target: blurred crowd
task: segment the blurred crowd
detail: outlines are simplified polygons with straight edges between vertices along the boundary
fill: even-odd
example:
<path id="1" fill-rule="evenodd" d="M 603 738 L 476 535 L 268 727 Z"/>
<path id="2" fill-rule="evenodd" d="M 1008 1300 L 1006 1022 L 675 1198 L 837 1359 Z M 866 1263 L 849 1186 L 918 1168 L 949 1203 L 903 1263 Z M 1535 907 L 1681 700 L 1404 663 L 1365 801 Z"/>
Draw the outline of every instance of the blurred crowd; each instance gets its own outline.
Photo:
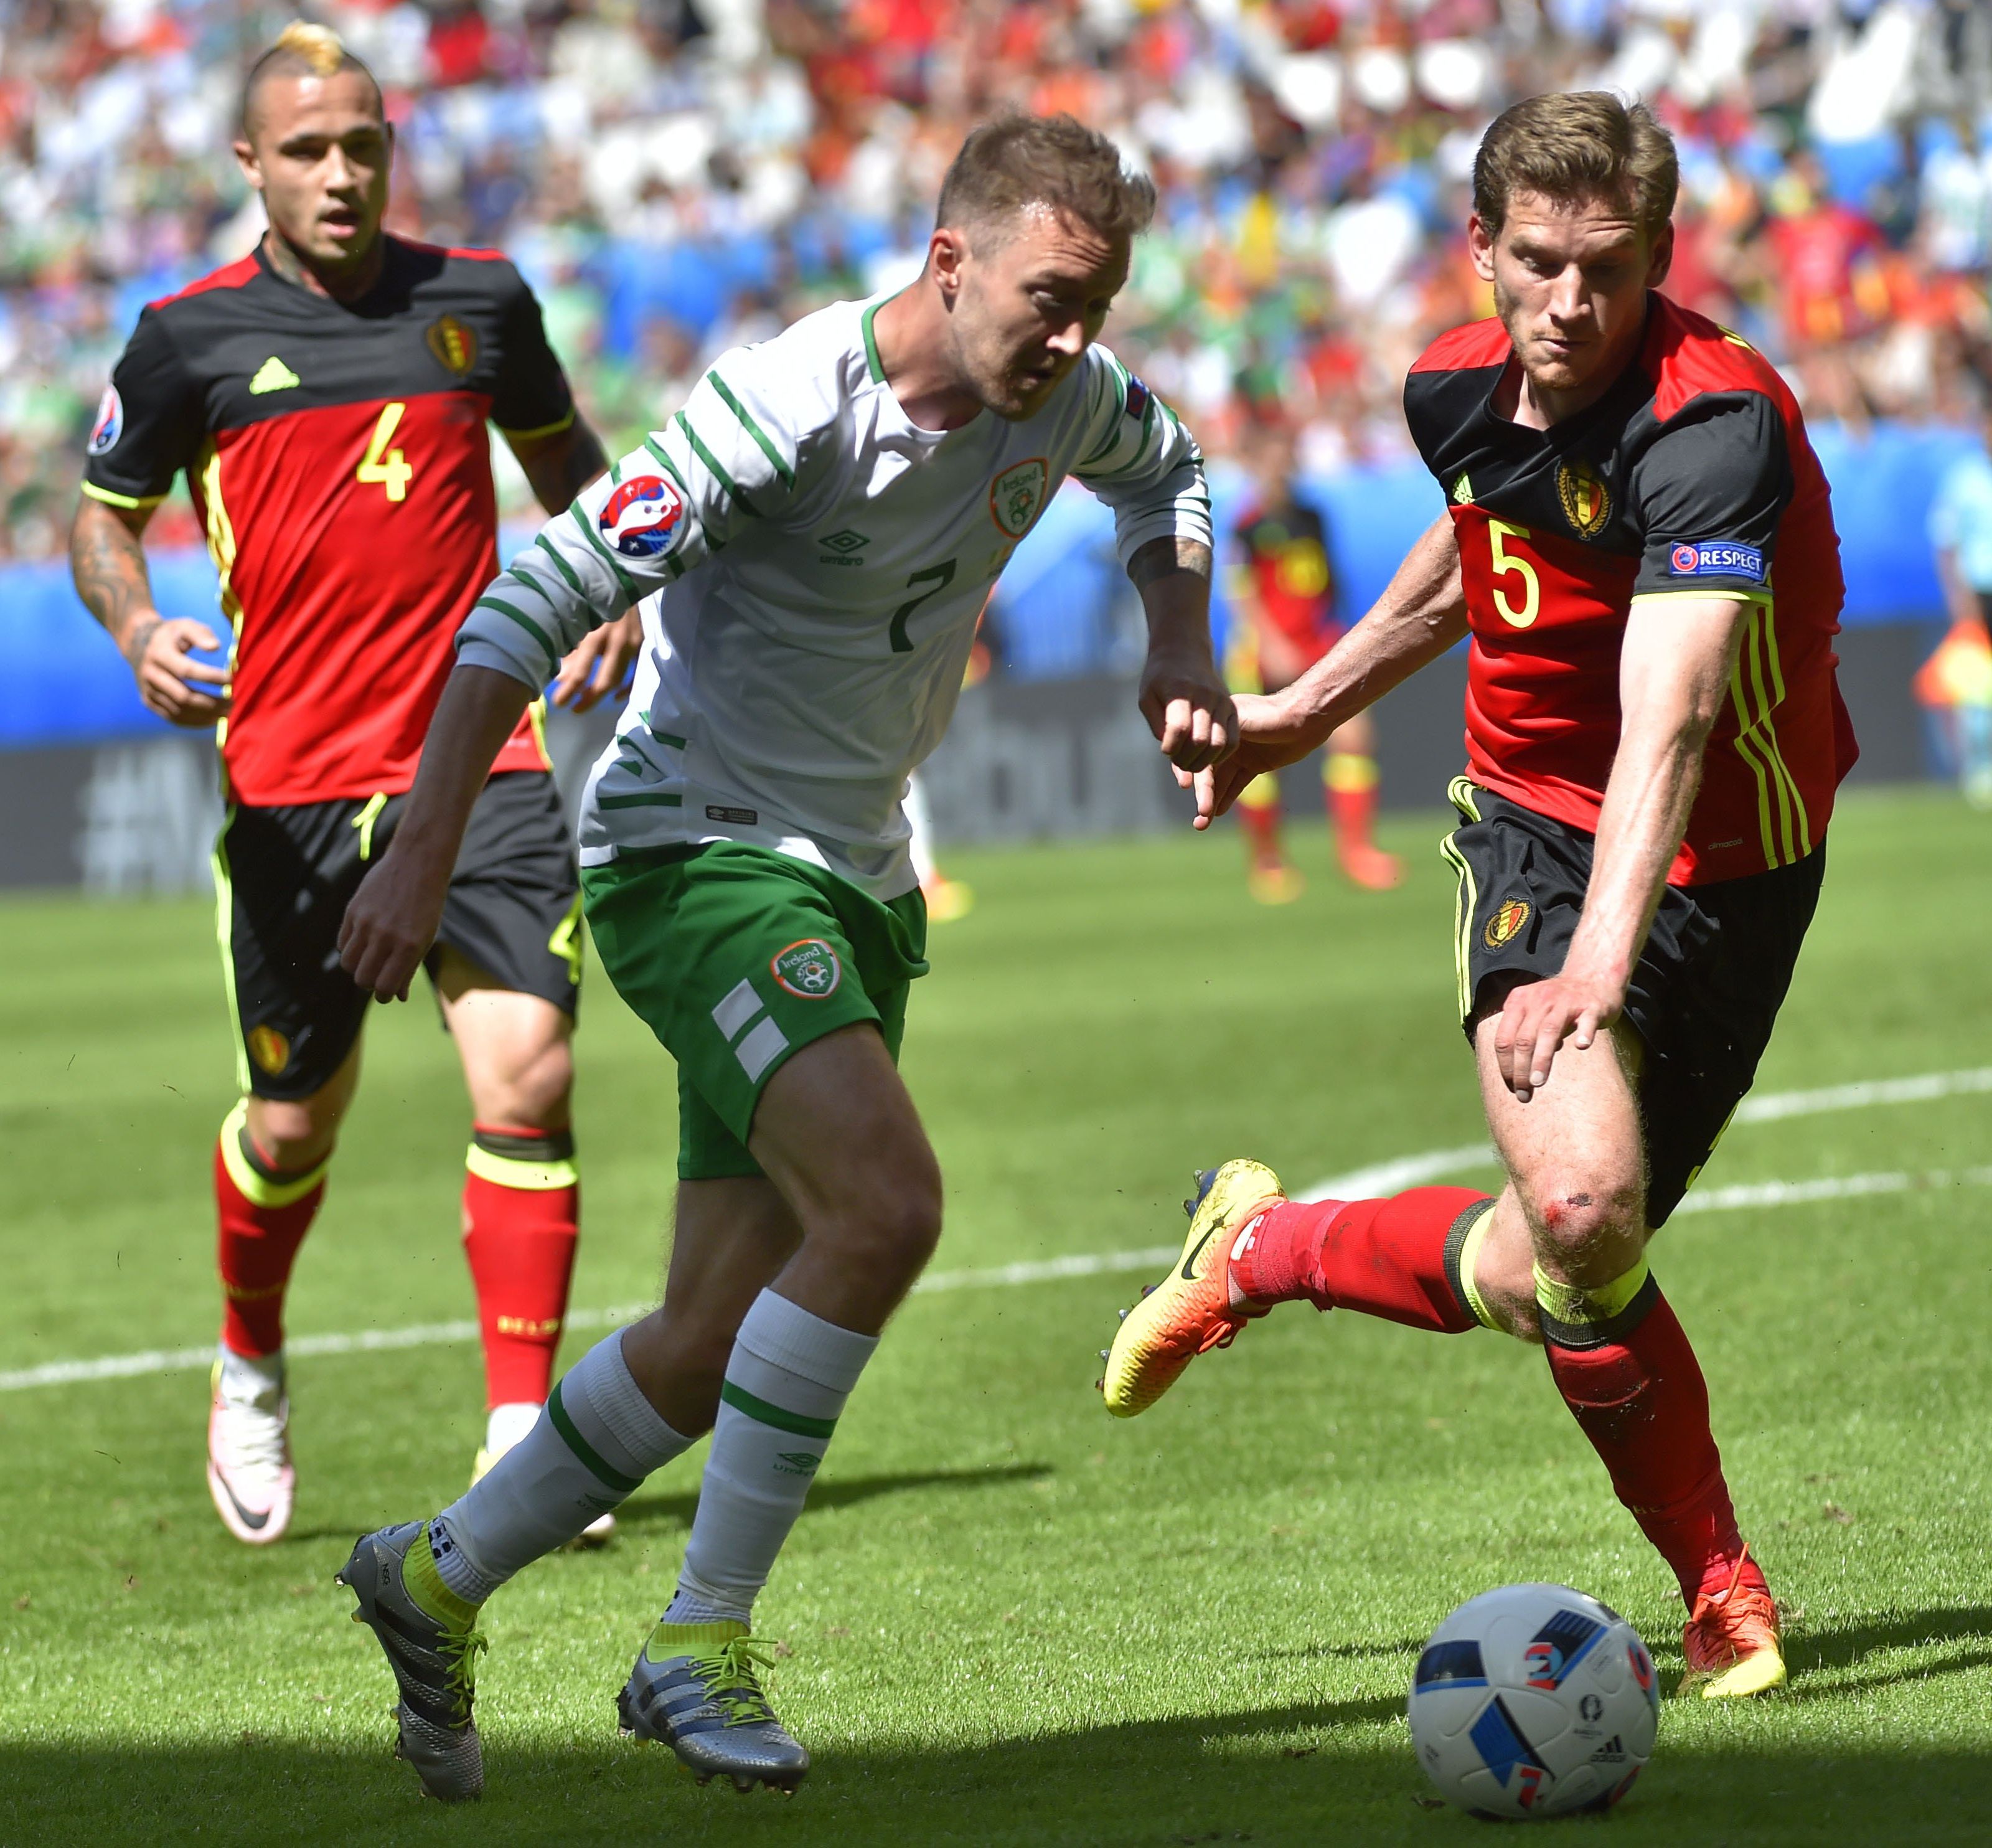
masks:
<path id="1" fill-rule="evenodd" d="M 1963 0 L 318 0 L 307 11 L 338 29 L 382 79 L 401 135 L 393 226 L 439 241 L 503 247 L 534 280 L 588 414 L 612 443 L 660 421 L 714 354 L 835 298 L 885 286 L 917 269 L 940 176 L 967 127 L 1003 107 L 1070 112 L 1112 134 L 1158 180 L 1163 204 L 1107 336 L 1219 454 L 1236 449 L 1272 407 L 1298 425 L 1304 466 L 1357 465 L 1403 451 L 1400 388 L 1405 366 L 1434 333 L 1489 310 L 1462 247 L 1469 168 L 1480 129 L 1509 100 L 1550 88 L 1611 87 L 1647 98 L 1677 135 L 1684 177 L 1672 294 L 1738 329 L 1786 366 L 1815 419 L 1973 420 L 1992 350 L 1992 8 Z M 229 155 L 243 68 L 297 9 L 248 0 L 0 0 L 0 557 L 44 557 L 62 548 L 90 413 L 142 303 L 250 248 L 262 223 Z M 160 538 L 197 537 L 179 500 L 161 511 Z"/>

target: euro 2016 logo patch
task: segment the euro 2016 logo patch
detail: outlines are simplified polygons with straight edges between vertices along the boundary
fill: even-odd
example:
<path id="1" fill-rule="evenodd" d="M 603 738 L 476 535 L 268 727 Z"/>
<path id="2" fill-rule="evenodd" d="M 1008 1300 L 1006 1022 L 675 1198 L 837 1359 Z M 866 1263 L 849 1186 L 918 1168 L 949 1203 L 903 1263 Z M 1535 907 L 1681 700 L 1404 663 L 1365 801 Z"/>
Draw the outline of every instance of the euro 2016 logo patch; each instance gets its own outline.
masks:
<path id="1" fill-rule="evenodd" d="M 246 1037 L 247 1048 L 253 1061 L 264 1073 L 274 1076 L 281 1073 L 289 1062 L 290 1044 L 284 1033 L 268 1025 L 258 1025 L 250 1030 Z"/>
<path id="2" fill-rule="evenodd" d="M 790 944 L 772 959 L 770 967 L 775 979 L 784 990 L 802 999 L 824 999 L 834 993 L 841 982 L 841 964 L 834 948 L 821 939 L 805 939 Z"/>
<path id="3" fill-rule="evenodd" d="M 1673 545 L 1670 551 L 1668 569 L 1670 576 L 1690 577 L 1707 576 L 1741 577 L 1761 584 L 1765 577 L 1762 549 L 1738 542 L 1712 541 L 1697 544 L 1681 543 Z"/>
<path id="4" fill-rule="evenodd" d="M 1556 483 L 1560 500 L 1567 519 L 1580 537 L 1590 539 L 1602 531 L 1611 514 L 1611 498 L 1604 482 L 1587 463 L 1564 463 L 1557 471 Z"/>
<path id="5" fill-rule="evenodd" d="M 121 436 L 124 421 L 121 400 L 114 386 L 107 386 L 103 394 L 88 439 L 87 453 L 92 456 L 104 455 L 115 446 Z"/>
<path id="6" fill-rule="evenodd" d="M 645 561 L 659 559 L 674 550 L 684 535 L 686 504 L 675 485 L 658 475 L 630 477 L 613 489 L 599 517 L 598 524 L 606 542 L 621 556 Z"/>
<path id="7" fill-rule="evenodd" d="M 444 315 L 427 329 L 425 340 L 434 357 L 453 377 L 463 377 L 474 367 L 479 347 L 474 330 L 454 315 Z"/>
<path id="8" fill-rule="evenodd" d="M 1483 934 L 1483 941 L 1489 948 L 1499 949 L 1513 940 L 1526 925 L 1533 912 L 1529 901 L 1512 897 L 1502 903 L 1489 921 Z"/>
<path id="9" fill-rule="evenodd" d="M 1048 461 L 1040 456 L 1018 463 L 995 477 L 990 488 L 989 504 L 993 521 L 1006 537 L 1019 540 L 1028 532 L 1046 499 L 1049 481 Z"/>

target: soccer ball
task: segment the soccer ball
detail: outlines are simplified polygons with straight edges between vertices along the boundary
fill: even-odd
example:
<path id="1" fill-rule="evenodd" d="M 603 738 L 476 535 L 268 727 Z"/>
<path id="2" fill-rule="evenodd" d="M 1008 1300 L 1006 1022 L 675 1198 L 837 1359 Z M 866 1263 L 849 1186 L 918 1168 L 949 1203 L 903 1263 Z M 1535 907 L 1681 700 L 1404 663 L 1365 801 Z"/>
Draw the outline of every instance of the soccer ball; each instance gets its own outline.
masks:
<path id="1" fill-rule="evenodd" d="M 1484 1818 L 1533 1818 L 1609 1809 L 1628 1792 L 1653 1753 L 1659 1710 L 1657 1679 L 1650 1654 L 1632 1627 L 1600 1601 L 1564 1586 L 1519 1583 L 1485 1593 L 1465 1603 L 1436 1630 L 1419 1658 L 1409 1699 L 1410 1728 L 1417 1754 L 1439 1792 L 1451 1803 Z"/>

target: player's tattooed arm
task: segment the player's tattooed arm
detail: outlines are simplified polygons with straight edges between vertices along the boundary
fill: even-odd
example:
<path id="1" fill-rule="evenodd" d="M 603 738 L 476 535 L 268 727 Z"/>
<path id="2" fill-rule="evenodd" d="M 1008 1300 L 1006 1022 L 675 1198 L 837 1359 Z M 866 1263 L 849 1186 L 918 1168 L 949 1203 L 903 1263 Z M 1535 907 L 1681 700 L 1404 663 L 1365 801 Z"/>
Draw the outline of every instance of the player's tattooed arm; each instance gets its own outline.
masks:
<path id="1" fill-rule="evenodd" d="M 1182 781 L 1207 770 L 1234 749 L 1236 734 L 1233 702 L 1213 659 L 1208 617 L 1213 555 L 1208 545 L 1179 535 L 1153 539 L 1135 550 L 1127 565 L 1128 576 L 1141 596 L 1148 623 L 1148 648 L 1138 698 L 1138 707 Z"/>
<path id="2" fill-rule="evenodd" d="M 216 649 L 220 639 L 206 624 L 189 619 L 164 619 L 154 606 L 142 541 L 150 507 L 120 508 L 86 495 L 80 500 L 70 540 L 72 576 L 80 599 L 111 637 L 134 672 L 142 699 L 148 709 L 175 724 L 196 729 L 212 726 L 227 712 L 226 671 L 186 658 L 192 649 Z"/>
<path id="3" fill-rule="evenodd" d="M 1468 620 L 1458 542 L 1449 516 L 1441 514 L 1413 545 L 1381 596 L 1326 655 L 1305 674 L 1276 695 L 1242 695 L 1237 702 L 1240 748 L 1215 772 L 1197 781 L 1199 828 L 1226 811 L 1255 777 L 1302 759 L 1326 741 L 1332 733 L 1455 644 L 1467 633 Z"/>

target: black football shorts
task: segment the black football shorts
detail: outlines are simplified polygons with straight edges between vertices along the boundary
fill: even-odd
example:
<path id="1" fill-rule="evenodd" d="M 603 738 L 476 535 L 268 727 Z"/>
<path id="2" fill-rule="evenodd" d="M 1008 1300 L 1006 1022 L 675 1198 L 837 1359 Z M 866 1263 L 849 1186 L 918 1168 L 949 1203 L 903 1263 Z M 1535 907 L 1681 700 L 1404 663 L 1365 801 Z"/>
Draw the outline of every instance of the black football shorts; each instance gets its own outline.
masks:
<path id="1" fill-rule="evenodd" d="M 1734 1108 L 1751 1087 L 1816 906 L 1825 863 L 1824 845 L 1789 866 L 1715 883 L 1666 889 L 1629 988 L 1625 1015 L 1645 1043 L 1638 1088 L 1649 1165 L 1647 1224 L 1663 1225 L 1711 1154 Z M 1469 1040 L 1480 1018 L 1499 1011 L 1512 988 L 1560 973 L 1581 913 L 1591 873 L 1595 838 L 1461 779 L 1449 791 L 1462 821 L 1441 848 L 1459 879 L 1455 936 L 1461 1018 Z"/>
<path id="2" fill-rule="evenodd" d="M 230 809 L 215 848 L 219 934 L 240 1041 L 240 1081 L 245 1091 L 271 1099 L 302 1099 L 322 1088 L 339 1067 L 360 1033 L 369 999 L 340 966 L 336 944 L 345 909 L 365 873 L 388 845 L 406 802 L 401 796 Z M 433 981 L 442 948 L 454 949 L 503 989 L 541 996 L 572 1015 L 578 1005 L 582 944 L 580 897 L 571 835 L 551 774 L 520 770 L 492 776 L 474 805 L 447 897 L 437 942 L 425 965 Z"/>

